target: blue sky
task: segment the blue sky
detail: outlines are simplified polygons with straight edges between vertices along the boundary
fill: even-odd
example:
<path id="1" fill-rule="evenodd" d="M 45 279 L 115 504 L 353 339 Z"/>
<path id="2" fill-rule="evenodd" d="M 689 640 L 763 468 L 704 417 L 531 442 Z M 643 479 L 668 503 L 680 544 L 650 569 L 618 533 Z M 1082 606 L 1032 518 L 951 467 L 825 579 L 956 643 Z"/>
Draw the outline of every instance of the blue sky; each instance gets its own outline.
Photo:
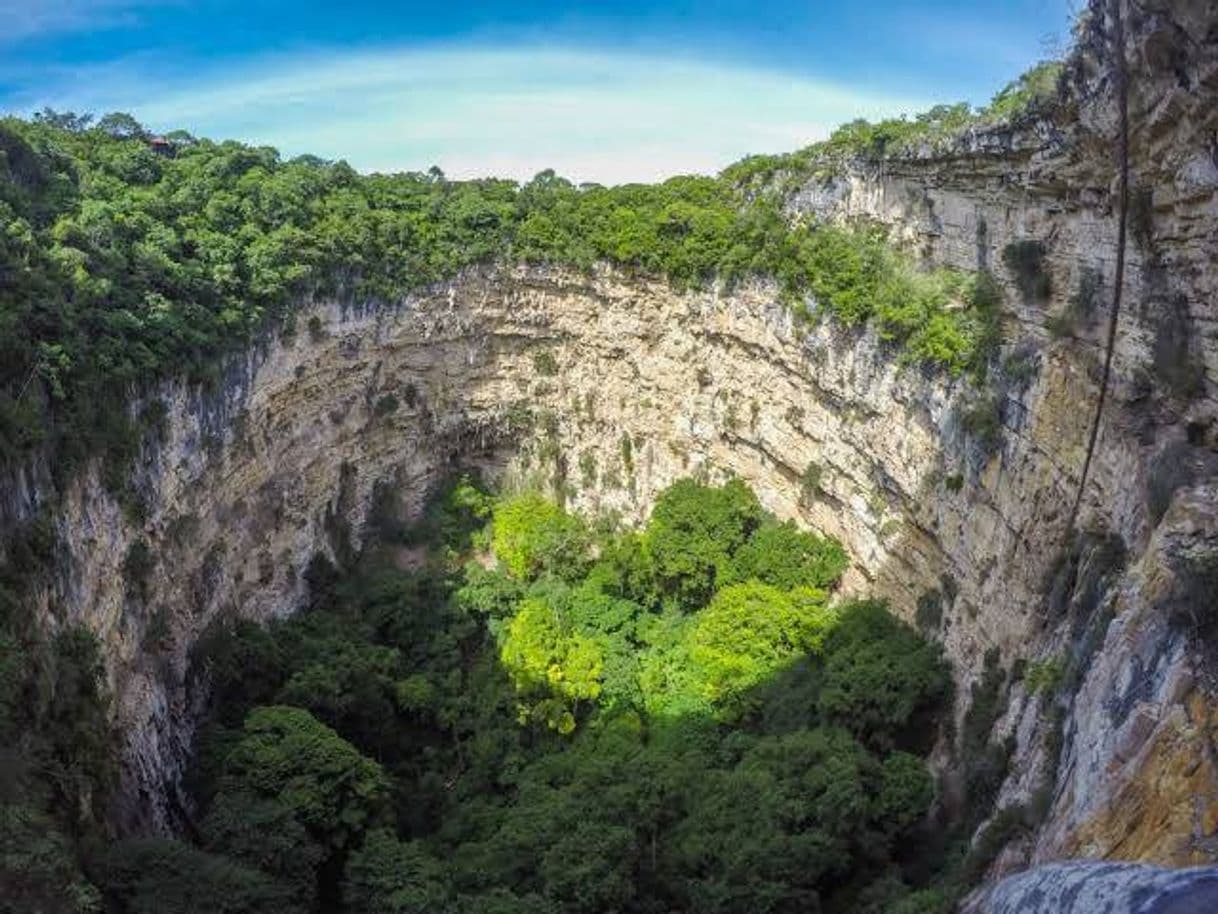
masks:
<path id="1" fill-rule="evenodd" d="M 347 160 L 362 170 L 422 169 L 436 163 L 456 177 L 498 174 L 523 179 L 548 166 L 577 180 L 650 180 L 677 172 L 712 172 L 749 152 L 779 152 L 808 144 L 845 119 L 911 112 L 939 101 L 985 102 L 997 88 L 1066 39 L 1077 0 L 885 0 L 829 3 L 818 0 L 692 0 L 592 3 L 455 0 L 426 3 L 337 0 L 327 3 L 274 0 L 0 0 L 0 111 L 28 112 L 44 105 L 80 111 L 128 110 L 159 131 L 181 126 L 196 134 L 276 145 L 287 154 L 310 153 Z"/>

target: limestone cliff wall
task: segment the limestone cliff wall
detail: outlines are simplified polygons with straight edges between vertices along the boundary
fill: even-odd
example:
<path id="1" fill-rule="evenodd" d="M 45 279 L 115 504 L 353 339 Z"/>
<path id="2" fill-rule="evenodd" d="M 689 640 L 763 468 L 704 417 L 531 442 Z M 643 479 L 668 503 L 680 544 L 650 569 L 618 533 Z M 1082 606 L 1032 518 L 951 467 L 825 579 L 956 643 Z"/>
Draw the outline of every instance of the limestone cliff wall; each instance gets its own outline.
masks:
<path id="1" fill-rule="evenodd" d="M 392 307 L 360 310 L 320 301 L 303 308 L 295 336 L 267 340 L 233 361 L 216 391 L 168 385 L 159 393 L 170 406 L 163 436 L 146 444 L 137 475 L 150 512 L 136 525 L 88 474 L 67 490 L 57 517 L 60 571 L 43 597 L 48 621 L 81 620 L 102 638 L 124 741 L 123 827 L 163 826 L 175 819 L 176 785 L 187 757 L 193 717 L 186 680 L 190 649 L 203 629 L 223 613 L 265 619 L 292 612 L 304 597 L 303 572 L 312 554 L 358 539 L 381 482 L 417 500 L 456 461 L 559 481 L 575 507 L 641 517 L 657 490 L 682 475 L 744 476 L 771 510 L 841 537 L 853 559 L 846 589 L 884 594 L 911 620 L 919 599 L 937 592 L 943 616 L 933 627 L 958 672 L 962 710 L 990 652 L 1007 669 L 1022 661 L 1079 658 L 1062 715 L 1059 764 L 1047 700 L 1016 680 L 996 732 L 1016 746 L 1001 803 L 1023 801 L 1048 784 L 1051 803 L 1043 828 L 1005 855 L 1002 866 L 1080 855 L 1185 863 L 1215 859 L 1218 805 L 1212 664 L 1197 623 L 1208 558 L 1218 551 L 1215 470 L 1216 289 L 1215 14 L 1203 4 L 1164 0 L 1123 8 L 1129 33 L 1131 222 L 1111 390 L 1073 544 L 1066 539 L 1096 401 L 1115 277 L 1117 219 L 1109 24 L 1097 5 L 1056 115 L 1011 130 L 973 133 L 956 145 L 811 182 L 790 199 L 791 214 L 879 218 L 930 263 L 989 269 L 1004 284 L 1008 329 L 999 399 L 1000 441 L 979 441 L 962 420 L 978 399 L 968 385 L 907 366 L 869 333 L 797 325 L 765 285 L 687 293 L 605 268 L 590 274 L 543 268 L 477 269 Z M 1035 241 L 1050 285 L 1027 294 L 1007 250 Z M 30 514 L 41 496 L 38 472 L 6 487 L 5 520 Z M 123 562 L 138 541 L 157 559 L 142 585 L 124 579 Z M 1050 334 L 1045 321 L 1074 307 L 1078 314 Z"/>
<path id="2" fill-rule="evenodd" d="M 675 293 L 666 285 L 602 270 L 590 276 L 551 269 L 476 270 L 395 308 L 356 312 L 321 303 L 300 315 L 315 331 L 272 342 L 231 366 L 225 390 L 203 397 L 175 386 L 162 391 L 170 410 L 164 437 L 148 447 L 138 473 L 151 511 L 136 527 L 93 479 L 71 490 L 58 520 L 66 572 L 48 596 L 61 616 L 84 621 L 104 643 L 126 745 L 123 824 L 163 824 L 173 819 L 174 786 L 188 751 L 192 716 L 184 683 L 190 648 L 210 621 L 225 612 L 263 620 L 291 612 L 305 595 L 303 572 L 316 550 L 334 552 L 347 535 L 358 539 L 380 482 L 417 500 L 457 461 L 560 484 L 575 507 L 640 518 L 659 489 L 686 475 L 747 478 L 770 509 L 841 537 L 855 558 L 847 588 L 888 594 L 911 614 L 916 596 L 938 584 L 946 564 L 933 526 L 997 525 L 999 518 L 943 486 L 955 466 L 942 444 L 958 439 L 949 383 L 904 368 L 869 335 L 849 336 L 830 326 L 798 329 L 771 289 L 759 286 L 733 292 Z M 135 542 L 145 543 L 158 564 L 141 587 L 133 587 L 120 569 Z M 959 625 L 950 636 L 963 656 L 980 651 L 979 635 Z M 807 493 L 800 480 L 810 465 L 819 469 L 819 490 Z"/>
<path id="3" fill-rule="evenodd" d="M 989 270 L 1007 287 L 1008 379 L 1001 406 L 1005 444 L 967 493 L 1002 517 L 987 551 L 973 529 L 941 543 L 955 568 L 971 568 L 977 616 L 969 627 L 1004 656 L 1074 659 L 1083 676 L 1063 724 L 1062 754 L 1048 823 L 1035 840 L 1007 857 L 1006 864 L 1076 855 L 1186 862 L 1214 861 L 1218 811 L 1211 655 L 1196 634 L 1197 608 L 1218 601 L 1214 578 L 1202 569 L 1215 546 L 1215 382 L 1218 365 L 1218 141 L 1218 4 L 1162 0 L 1146 3 L 1093 3 L 1080 24 L 1079 49 L 1069 62 L 1061 100 L 1051 114 L 1002 130 L 976 130 L 952 144 L 812 181 L 789 201 L 793 214 L 872 219 L 885 224 L 930 264 Z M 1119 537 L 1125 572 L 1106 576 L 1095 544 L 1080 546 L 1073 598 L 1064 597 L 1062 567 L 1053 568 L 1056 581 L 1042 577 L 1066 538 L 1097 401 L 1117 280 L 1121 171 L 1114 13 L 1121 15 L 1128 91 L 1128 177 L 1127 238 L 1108 399 L 1081 501 L 1078 531 Z M 997 729 L 1017 738 L 1014 771 L 1001 802 L 1030 798 L 1047 777 L 1045 702 L 1014 689 L 1010 711 Z M 1033 245 L 1043 253 L 1041 289 L 1022 287 L 1016 260 Z M 1095 583 L 1088 576 L 1109 582 L 1099 593 L 1079 593 Z"/>

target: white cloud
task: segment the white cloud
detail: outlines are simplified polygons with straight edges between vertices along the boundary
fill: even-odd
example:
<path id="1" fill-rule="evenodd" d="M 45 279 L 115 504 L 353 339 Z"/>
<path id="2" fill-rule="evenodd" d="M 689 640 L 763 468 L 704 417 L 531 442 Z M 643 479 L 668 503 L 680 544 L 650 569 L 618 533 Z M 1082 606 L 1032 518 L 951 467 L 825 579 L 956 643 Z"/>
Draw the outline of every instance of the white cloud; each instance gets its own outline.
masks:
<path id="1" fill-rule="evenodd" d="M 318 53 L 268 59 L 235 70 L 198 72 L 150 59 L 97 70 L 63 74 L 58 89 L 18 92 L 9 104 L 95 111 L 126 110 L 158 129 L 184 128 L 201 135 L 275 145 L 288 155 L 307 152 L 331 158 L 344 158 L 361 170 L 424 169 L 435 162 L 453 176 L 500 175 L 524 179 L 548 166 L 577 180 L 616 182 L 653 179 L 680 172 L 712 172 L 747 153 L 789 151 L 825 135 L 835 124 L 859 116 L 875 117 L 921 108 L 925 100 L 881 97 L 801 77 L 744 66 L 694 61 L 671 55 L 552 48 L 451 48 Z"/>

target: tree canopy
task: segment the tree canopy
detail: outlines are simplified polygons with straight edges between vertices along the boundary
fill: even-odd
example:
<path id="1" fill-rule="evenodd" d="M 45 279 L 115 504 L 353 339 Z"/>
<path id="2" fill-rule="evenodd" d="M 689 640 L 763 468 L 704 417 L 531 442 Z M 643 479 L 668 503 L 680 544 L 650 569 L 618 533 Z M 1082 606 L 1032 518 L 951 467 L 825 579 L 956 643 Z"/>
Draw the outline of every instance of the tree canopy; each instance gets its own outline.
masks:
<path id="1" fill-rule="evenodd" d="M 406 912 L 770 912 L 846 909 L 867 892 L 898 900 L 925 883 L 927 864 L 904 856 L 925 825 L 937 791 L 923 756 L 945 697 L 946 669 L 938 650 L 876 603 L 836 600 L 833 591 L 847 561 L 840 543 L 776 521 L 738 479 L 714 486 L 683 479 L 662 493 L 639 531 L 584 523 L 538 492 L 491 498 L 463 478 L 439 494 L 416 529 L 381 525 L 391 538 L 316 592 L 314 605 L 259 637 L 237 626 L 211 631 L 197 660 L 217 684 L 190 784 L 202 813 L 198 847 L 129 848 L 98 874 L 98 886 L 120 914 L 140 910 L 167 867 L 195 858 L 199 864 L 165 910 L 194 911 L 186 897 L 208 885 L 231 894 L 233 912 L 265 896 L 268 910 Z M 424 543 L 428 558 L 422 569 L 404 572 L 393 564 L 391 544 Z M 149 859 L 158 861 L 137 879 L 130 862 Z"/>

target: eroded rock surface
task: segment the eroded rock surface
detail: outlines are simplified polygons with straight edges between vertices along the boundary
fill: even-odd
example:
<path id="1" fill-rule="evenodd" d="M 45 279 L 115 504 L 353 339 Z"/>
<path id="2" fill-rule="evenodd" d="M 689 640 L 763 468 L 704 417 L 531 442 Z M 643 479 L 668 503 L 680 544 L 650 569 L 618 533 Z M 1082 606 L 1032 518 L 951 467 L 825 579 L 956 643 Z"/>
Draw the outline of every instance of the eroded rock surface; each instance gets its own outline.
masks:
<path id="1" fill-rule="evenodd" d="M 1218 909 L 1218 868 L 1202 867 L 1174 870 L 1128 864 L 1079 862 L 1047 865 L 1004 879 L 964 908 L 966 914 L 1207 914 Z"/>

